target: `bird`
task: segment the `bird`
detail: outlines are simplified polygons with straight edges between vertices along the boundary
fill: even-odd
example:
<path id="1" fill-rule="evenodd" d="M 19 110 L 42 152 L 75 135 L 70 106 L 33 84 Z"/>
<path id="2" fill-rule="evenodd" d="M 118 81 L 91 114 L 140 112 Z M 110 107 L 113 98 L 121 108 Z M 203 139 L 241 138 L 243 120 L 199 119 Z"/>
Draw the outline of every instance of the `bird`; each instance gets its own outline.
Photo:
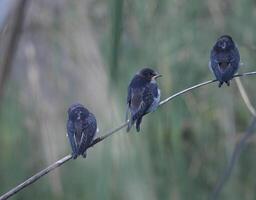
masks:
<path id="1" fill-rule="evenodd" d="M 209 67 L 214 74 L 216 78 L 219 82 L 218 87 L 221 87 L 224 82 L 229 86 L 230 85 L 230 81 L 238 70 L 240 63 L 240 56 L 238 48 L 230 35 L 222 35 L 222 36 L 218 38 L 211 51 L 210 56 Z"/>
<path id="2" fill-rule="evenodd" d="M 145 67 L 135 74 L 128 86 L 127 104 L 126 119 L 127 122 L 130 115 L 129 123 L 128 124 L 127 131 L 128 133 L 135 122 L 136 122 L 136 129 L 138 133 L 140 130 L 140 125 L 142 121 L 143 116 L 150 112 L 151 112 L 155 111 L 158 106 L 160 101 L 160 97 L 161 93 L 156 81 L 157 78 L 163 76 L 152 69 L 147 67 Z"/>
<path id="3" fill-rule="evenodd" d="M 68 136 L 72 151 L 72 158 L 75 159 L 80 155 L 82 155 L 85 159 L 86 157 L 86 152 L 87 148 L 91 145 L 96 134 L 97 128 L 97 122 L 95 116 L 86 108 L 81 104 L 77 103 L 72 105 L 68 108 L 67 131 L 67 136 Z"/>

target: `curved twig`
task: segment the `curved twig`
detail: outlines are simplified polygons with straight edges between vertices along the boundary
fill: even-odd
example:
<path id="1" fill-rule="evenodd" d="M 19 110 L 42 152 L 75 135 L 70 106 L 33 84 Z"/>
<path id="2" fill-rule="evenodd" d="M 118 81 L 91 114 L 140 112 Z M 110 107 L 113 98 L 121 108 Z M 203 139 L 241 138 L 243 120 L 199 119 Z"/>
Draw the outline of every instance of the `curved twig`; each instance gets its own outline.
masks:
<path id="1" fill-rule="evenodd" d="M 230 176 L 235 164 L 235 163 L 239 156 L 242 150 L 245 146 L 246 142 L 253 134 L 256 127 L 256 118 L 254 115 L 253 119 L 246 132 L 239 142 L 237 143 L 233 152 L 230 160 L 223 174 L 219 180 L 212 194 L 212 195 L 211 199 L 214 200 L 218 199 L 218 197 L 223 187 L 227 180 Z"/>
<path id="2" fill-rule="evenodd" d="M 256 111 L 251 102 L 248 96 L 246 91 L 245 90 L 243 85 L 240 79 L 238 78 L 234 80 L 236 81 L 236 82 L 240 93 L 243 100 L 248 109 L 255 118 L 256 115 Z"/>
<path id="3" fill-rule="evenodd" d="M 28 179 L 14 188 L 9 191 L 0 197 L 0 200 L 5 200 L 17 193 L 29 185 L 33 183 L 54 169 L 62 165 L 68 161 L 71 160 L 72 156 L 68 155 L 63 158 L 57 161 L 48 167 L 39 172 Z M 163 100 L 159 103 L 159 107 L 165 104 L 171 100 L 194 89 L 213 83 L 217 81 L 216 79 L 214 80 L 206 81 L 193 86 L 176 93 L 169 97 Z M 110 131 L 104 135 L 99 137 L 94 140 L 90 146 L 91 147 L 107 138 L 120 130 L 124 128 L 128 125 L 128 121 L 122 124 L 116 128 Z M 256 71 L 254 72 L 249 72 L 241 74 L 234 75 L 233 78 L 237 77 L 255 75 Z"/>

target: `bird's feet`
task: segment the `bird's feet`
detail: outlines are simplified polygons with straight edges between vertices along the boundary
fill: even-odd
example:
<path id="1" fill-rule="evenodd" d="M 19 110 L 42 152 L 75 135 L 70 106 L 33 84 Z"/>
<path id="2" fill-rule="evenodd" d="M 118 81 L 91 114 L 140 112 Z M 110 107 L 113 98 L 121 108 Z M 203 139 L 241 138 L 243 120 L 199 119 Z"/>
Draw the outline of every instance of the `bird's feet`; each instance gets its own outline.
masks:
<path id="1" fill-rule="evenodd" d="M 140 122 L 137 121 L 136 124 L 136 128 L 137 132 L 140 132 Z"/>
<path id="2" fill-rule="evenodd" d="M 225 82 L 227 86 L 230 86 L 230 81 L 227 81 Z"/>
<path id="3" fill-rule="evenodd" d="M 220 81 L 218 85 L 219 88 L 222 86 L 223 82 Z"/>
<path id="4" fill-rule="evenodd" d="M 72 154 L 72 158 L 75 159 L 78 157 L 78 154 L 73 152 Z"/>
<path id="5" fill-rule="evenodd" d="M 82 154 L 83 158 L 85 158 L 87 157 L 87 152 L 86 151 Z"/>
<path id="6" fill-rule="evenodd" d="M 137 133 L 138 132 L 140 132 L 140 126 L 136 126 Z"/>
<path id="7" fill-rule="evenodd" d="M 140 125 L 142 121 L 142 117 L 139 117 L 136 122 L 136 128 L 137 132 L 140 132 Z"/>

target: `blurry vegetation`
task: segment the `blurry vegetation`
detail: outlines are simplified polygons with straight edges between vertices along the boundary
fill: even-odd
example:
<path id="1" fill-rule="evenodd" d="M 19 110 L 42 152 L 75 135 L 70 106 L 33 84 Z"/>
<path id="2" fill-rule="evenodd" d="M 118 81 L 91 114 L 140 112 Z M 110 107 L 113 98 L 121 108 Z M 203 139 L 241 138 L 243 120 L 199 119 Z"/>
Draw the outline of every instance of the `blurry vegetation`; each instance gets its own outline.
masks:
<path id="1" fill-rule="evenodd" d="M 240 72 L 255 70 L 256 62 L 255 58 L 256 44 L 255 32 L 256 4 L 254 0 L 216 0 L 196 0 L 192 2 L 183 0 L 143 0 L 135 1 L 101 0 L 89 1 L 73 0 L 36 0 L 30 2 L 23 33 L 11 73 L 6 86 L 1 104 L 0 129 L 0 144 L 2 148 L 0 152 L 0 194 L 71 151 L 65 135 L 66 111 L 69 104 L 79 101 L 96 114 L 101 133 L 114 127 L 124 120 L 127 86 L 132 76 L 143 66 L 151 66 L 164 75 L 159 82 L 164 98 L 188 86 L 213 78 L 208 68 L 209 52 L 217 37 L 223 34 L 231 34 L 239 47 L 242 61 L 245 66 L 240 68 Z M 190 200 L 207 199 L 224 169 L 235 145 L 250 123 L 250 115 L 241 98 L 234 80 L 230 86 L 219 89 L 216 84 L 201 88 L 172 101 L 144 119 L 141 133 L 117 134 L 91 149 L 86 160 L 80 159 L 69 162 L 17 195 L 12 199 L 137 199 L 157 199 Z M 243 152 L 232 174 L 221 195 L 221 199 L 246 200 L 256 199 L 255 187 L 256 183 L 255 138 L 251 142 Z M 255 77 L 241 78 L 254 106 L 256 106 Z M 8 36 L 1 31 L 1 41 Z"/>

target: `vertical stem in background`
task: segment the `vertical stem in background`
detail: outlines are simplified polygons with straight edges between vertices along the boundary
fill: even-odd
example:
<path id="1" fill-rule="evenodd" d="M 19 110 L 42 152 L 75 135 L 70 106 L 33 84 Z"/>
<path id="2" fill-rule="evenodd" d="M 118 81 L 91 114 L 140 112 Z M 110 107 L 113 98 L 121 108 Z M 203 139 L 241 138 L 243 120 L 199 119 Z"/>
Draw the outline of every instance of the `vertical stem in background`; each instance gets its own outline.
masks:
<path id="1" fill-rule="evenodd" d="M 246 92 L 240 79 L 241 78 L 237 78 L 236 80 L 235 78 L 236 83 L 242 98 L 249 111 L 250 111 L 253 116 L 256 116 L 256 112 Z"/>
<path id="2" fill-rule="evenodd" d="M 253 134 L 255 130 L 256 126 L 256 117 L 254 116 L 252 121 L 247 130 L 240 140 L 236 145 L 229 162 L 223 174 L 219 179 L 213 192 L 211 198 L 211 200 L 217 200 L 220 194 L 220 193 L 225 185 L 226 182 L 230 176 L 235 165 L 235 164 L 239 157 L 241 152 L 245 146 L 248 140 Z"/>
<path id="3" fill-rule="evenodd" d="M 22 30 L 23 25 L 27 6 L 28 0 L 20 0 L 17 4 L 17 6 L 13 12 L 14 18 L 10 33 L 10 35 L 8 38 L 9 40 L 7 44 L 6 50 L 2 58 L 3 58 L 2 65 L 0 68 L 0 101 L 3 95 L 4 85 L 11 70 L 11 68 L 16 51 L 20 37 Z"/>
<path id="4" fill-rule="evenodd" d="M 110 65 L 111 76 L 112 80 L 116 81 L 117 80 L 118 68 L 118 61 L 120 49 L 120 40 L 122 32 L 122 25 L 123 5 L 123 0 L 112 0 L 112 5 L 111 3 L 112 11 L 112 27 L 111 34 L 112 32 L 111 45 Z"/>

